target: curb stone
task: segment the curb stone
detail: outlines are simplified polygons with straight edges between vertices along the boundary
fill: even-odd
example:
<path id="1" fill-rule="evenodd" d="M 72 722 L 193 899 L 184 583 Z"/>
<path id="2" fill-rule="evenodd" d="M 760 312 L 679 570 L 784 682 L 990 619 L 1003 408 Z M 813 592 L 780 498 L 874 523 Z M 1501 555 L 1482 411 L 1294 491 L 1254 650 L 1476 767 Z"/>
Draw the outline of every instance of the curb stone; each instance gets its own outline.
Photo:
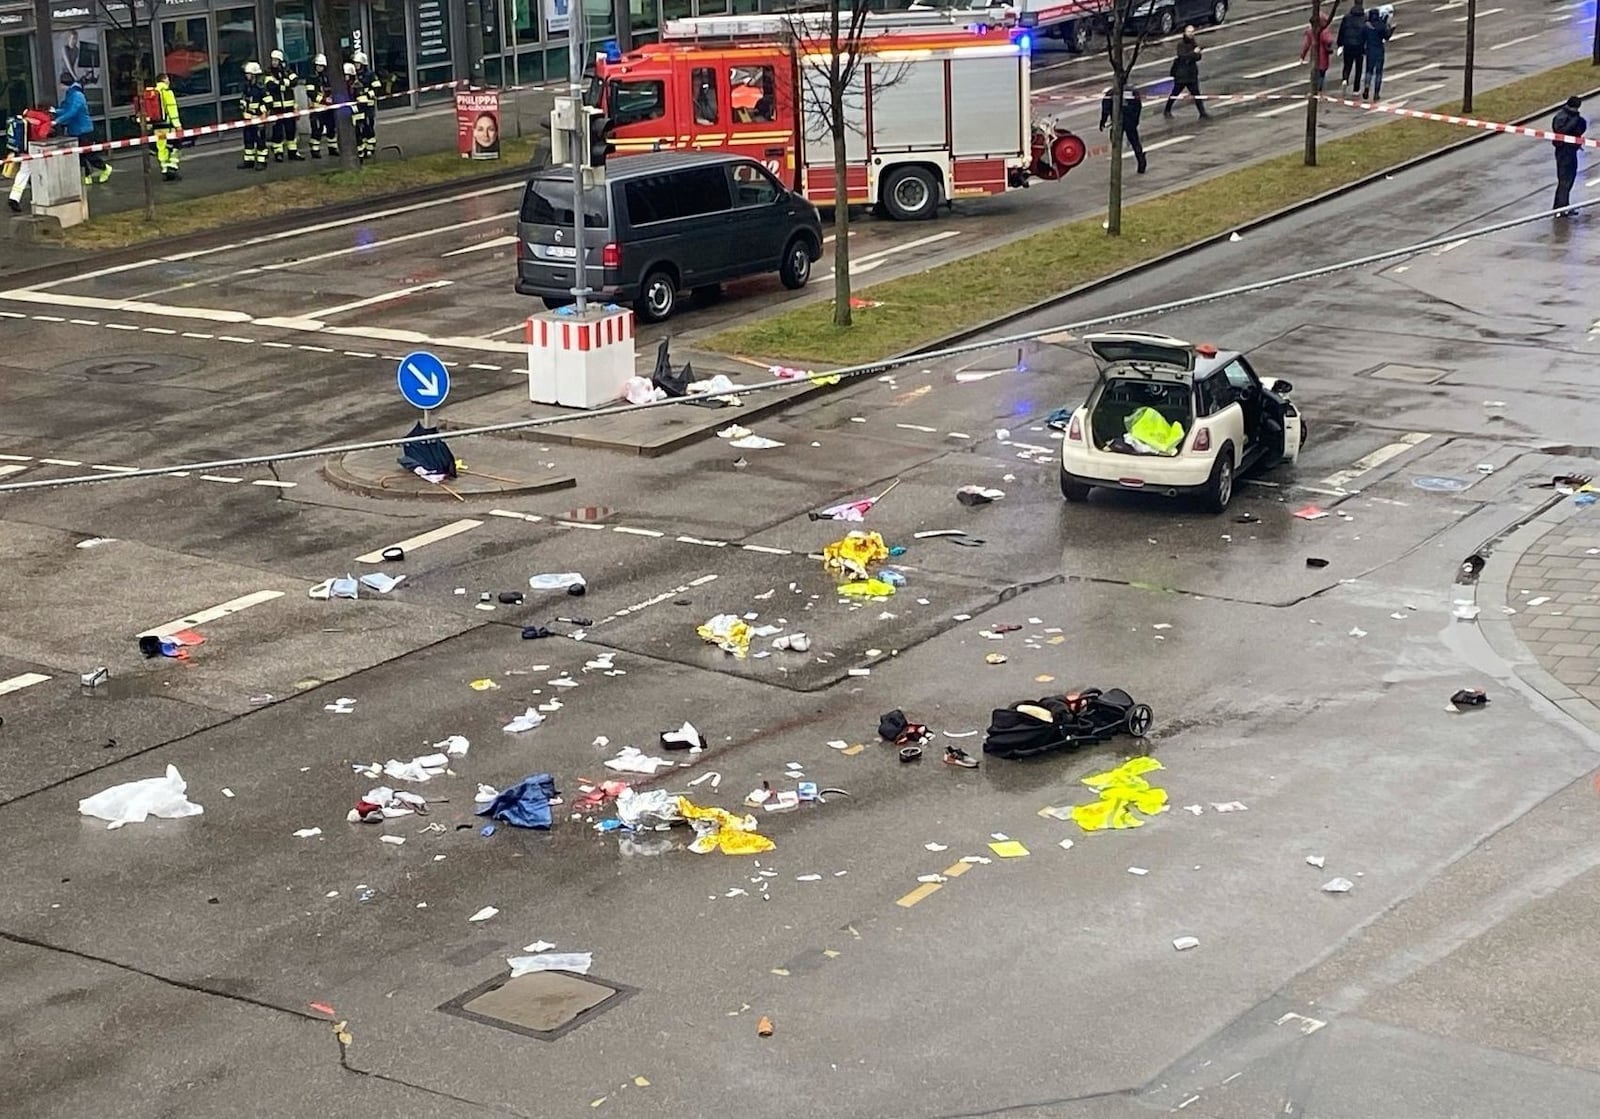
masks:
<path id="1" fill-rule="evenodd" d="M 448 490 L 437 485 L 420 490 L 403 490 L 388 488 L 353 473 L 344 467 L 345 455 L 336 455 L 325 460 L 319 472 L 328 483 L 337 489 L 371 498 L 391 500 L 438 500 L 453 501 L 496 500 L 512 496 L 539 494 L 574 488 L 578 485 L 576 477 L 569 475 L 548 475 L 542 480 L 521 485 L 499 485 L 492 489 L 468 490 L 453 486 Z"/>

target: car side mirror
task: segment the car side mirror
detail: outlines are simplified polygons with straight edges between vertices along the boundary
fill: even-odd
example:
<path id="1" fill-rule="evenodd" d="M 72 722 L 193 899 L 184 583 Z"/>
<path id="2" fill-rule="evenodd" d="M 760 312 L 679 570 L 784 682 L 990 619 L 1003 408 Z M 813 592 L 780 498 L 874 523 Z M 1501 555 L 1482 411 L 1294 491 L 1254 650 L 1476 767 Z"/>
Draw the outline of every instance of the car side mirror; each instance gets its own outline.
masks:
<path id="1" fill-rule="evenodd" d="M 1293 385 L 1290 381 L 1282 379 L 1277 379 L 1273 387 L 1275 392 L 1285 394 L 1293 392 Z"/>

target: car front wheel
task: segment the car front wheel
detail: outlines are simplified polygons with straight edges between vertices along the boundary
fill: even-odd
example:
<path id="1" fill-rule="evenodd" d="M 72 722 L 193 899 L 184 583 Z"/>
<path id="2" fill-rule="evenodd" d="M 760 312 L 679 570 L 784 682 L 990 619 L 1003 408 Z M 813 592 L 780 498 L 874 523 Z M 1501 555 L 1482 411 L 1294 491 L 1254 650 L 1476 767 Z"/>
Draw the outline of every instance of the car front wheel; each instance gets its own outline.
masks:
<path id="1" fill-rule="evenodd" d="M 1210 12 L 1210 21 L 1215 26 L 1220 26 L 1225 21 L 1228 11 L 1228 0 L 1213 0 Z"/>
<path id="2" fill-rule="evenodd" d="M 1162 11 L 1157 18 L 1157 34 L 1161 37 L 1166 37 L 1172 34 L 1176 26 L 1175 14 L 1172 8 L 1167 8 Z"/>
<path id="3" fill-rule="evenodd" d="M 1225 512 L 1231 502 L 1234 486 L 1234 469 L 1231 448 L 1225 445 L 1219 453 L 1207 484 L 1205 499 L 1205 506 L 1208 511 L 1217 514 Z"/>
<path id="4" fill-rule="evenodd" d="M 796 237 L 786 248 L 780 270 L 780 280 L 784 287 L 791 290 L 797 290 L 805 287 L 809 280 L 812 267 L 812 259 L 807 245 L 803 239 Z"/>

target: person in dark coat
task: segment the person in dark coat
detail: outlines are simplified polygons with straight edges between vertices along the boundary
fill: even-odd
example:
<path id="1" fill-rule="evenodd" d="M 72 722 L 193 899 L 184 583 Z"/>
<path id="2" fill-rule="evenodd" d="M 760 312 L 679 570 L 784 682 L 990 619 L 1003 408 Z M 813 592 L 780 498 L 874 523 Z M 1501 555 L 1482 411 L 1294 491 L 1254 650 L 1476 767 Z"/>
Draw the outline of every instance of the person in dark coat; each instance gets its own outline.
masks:
<path id="1" fill-rule="evenodd" d="M 1202 50 L 1195 37 L 1195 28 L 1191 25 L 1184 28 L 1170 72 L 1173 82 L 1173 86 L 1162 115 L 1170 119 L 1176 98 L 1186 91 L 1193 97 L 1200 117 L 1207 120 L 1209 116 L 1199 85 L 1199 69 Z"/>
<path id="2" fill-rule="evenodd" d="M 1578 145 L 1557 140 L 1553 141 L 1557 173 L 1557 182 L 1553 206 L 1558 216 L 1570 215 L 1571 193 L 1578 174 Z M 1562 108 L 1557 111 L 1551 122 L 1551 131 L 1563 135 L 1579 138 L 1584 136 L 1587 126 L 1586 120 L 1579 112 L 1582 103 L 1579 97 L 1573 96 L 1568 98 Z"/>
<path id="3" fill-rule="evenodd" d="M 1122 96 L 1121 129 L 1136 160 L 1136 172 L 1141 175 L 1147 172 L 1147 161 L 1139 133 L 1139 125 L 1142 112 L 1142 97 L 1136 88 L 1126 88 Z M 1100 130 L 1105 131 L 1111 122 L 1113 103 L 1113 89 L 1109 88 L 1104 93 L 1101 106 Z"/>
<path id="4" fill-rule="evenodd" d="M 1361 89 L 1365 48 L 1365 32 L 1366 16 L 1361 0 L 1352 0 L 1350 8 L 1344 16 L 1340 24 L 1337 38 L 1343 60 L 1341 87 L 1356 90 Z"/>
<path id="5" fill-rule="evenodd" d="M 1364 100 L 1374 100 L 1381 97 L 1381 89 L 1386 57 L 1387 44 L 1393 34 L 1393 24 L 1378 8 L 1368 10 L 1368 20 L 1364 30 L 1364 58 L 1366 73 L 1362 96 Z"/>

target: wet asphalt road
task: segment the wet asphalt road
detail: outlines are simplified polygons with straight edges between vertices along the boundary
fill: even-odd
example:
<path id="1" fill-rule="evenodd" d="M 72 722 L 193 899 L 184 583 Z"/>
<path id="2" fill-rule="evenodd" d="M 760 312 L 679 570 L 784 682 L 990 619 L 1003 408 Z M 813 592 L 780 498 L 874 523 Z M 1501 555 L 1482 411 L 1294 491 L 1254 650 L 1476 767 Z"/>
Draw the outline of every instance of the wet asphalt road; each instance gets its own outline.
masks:
<path id="1" fill-rule="evenodd" d="M 1528 482 L 1595 467 L 1591 217 L 1526 226 L 1393 263 L 1129 324 L 1222 342 L 1293 382 L 1314 434 L 1301 462 L 1240 490 L 1248 525 L 1154 498 L 1107 496 L 1069 510 L 1059 500 L 1046 412 L 1081 398 L 1091 371 L 1069 348 L 1041 343 L 908 368 L 751 425 L 785 444 L 738 469 L 715 439 L 652 462 L 579 449 L 461 443 L 458 455 L 550 461 L 581 479 L 567 494 L 446 507 L 354 498 L 321 482 L 314 464 L 0 496 L 0 682 L 0 809 L 12 842 L 0 927 L 8 1099 L 26 1116 L 309 1115 L 384 1108 L 403 1115 L 568 1115 L 1113 1116 L 1497 1117 L 1523 1110 L 1582 1115 L 1600 1088 L 1590 936 L 1600 838 L 1593 782 L 1596 743 L 1519 680 L 1453 612 L 1457 564 L 1549 500 Z M 11 481 L 392 433 L 408 421 L 385 361 L 293 349 L 330 342 L 253 322 L 178 321 L 130 310 L 11 300 L 3 365 L 0 462 Z M 1499 138 L 1080 301 L 1025 328 L 1145 305 L 1543 209 L 1551 166 L 1546 148 Z M 562 812 L 551 834 L 462 830 L 474 787 L 551 771 L 569 797 L 624 742 L 644 746 L 688 718 L 707 735 L 704 759 L 661 780 L 724 806 L 798 761 L 809 778 L 852 795 L 760 821 L 778 849 L 760 859 L 629 855 Z M 1152 742 L 1174 808 L 1138 831 L 1090 836 L 1037 811 L 1089 799 L 1077 780 L 1130 754 L 1126 741 L 1032 763 L 900 766 L 872 735 L 893 706 L 954 735 L 982 729 L 993 706 L 1082 685 L 1122 686 L 1157 709 Z M 560 1041 L 539 1042 L 438 1011 L 536 938 L 595 955 L 594 974 L 636 992 Z M 906 549 L 907 587 L 887 602 L 850 608 L 808 553 L 836 535 L 805 511 L 903 479 L 868 524 Z M 343 814 L 370 785 L 349 763 L 415 756 L 454 732 L 473 742 L 455 774 L 420 785 L 445 832 L 347 826 Z M 204 816 L 109 831 L 74 814 L 78 798 L 178 766 Z M 411 550 L 391 596 L 314 603 L 304 588 L 362 565 L 356 556 L 464 520 L 481 522 Z M 694 624 L 725 610 L 810 633 L 814 651 L 737 661 L 697 641 Z M 210 606 L 273 590 L 277 597 L 198 626 L 207 639 L 188 664 L 138 658 L 135 634 Z M 587 575 L 590 594 L 477 611 L 476 596 L 567 569 Z M 304 312 L 296 273 L 259 273 L 251 316 Z M 521 642 L 517 627 L 579 608 L 596 622 L 583 641 Z M 175 282 L 163 265 L 46 291 L 131 293 Z M 597 528 L 488 515 L 493 508 L 558 518 L 586 506 L 608 509 Z M 499 730 L 509 715 L 556 698 L 563 706 L 525 736 Z M 1463 685 L 1489 688 L 1488 709 L 1448 715 L 1444 698 Z M 966 510 L 952 496 L 966 482 L 1004 488 L 1000 503 Z M 333 1009 L 355 1037 L 345 1064 L 316 1003 Z M 913 532 L 962 527 L 987 543 L 966 549 Z M 918 899 L 918 878 L 989 856 Z M 111 685 L 85 694 L 74 677 L 108 664 Z M 995 833 L 1024 842 L 1026 858 L 993 858 Z M 1337 874 L 1357 884 L 1339 897 L 1318 888 Z M 1310 503 L 1336 514 L 1313 522 L 1290 515 Z M 605 649 L 625 676 L 587 667 Z"/>

